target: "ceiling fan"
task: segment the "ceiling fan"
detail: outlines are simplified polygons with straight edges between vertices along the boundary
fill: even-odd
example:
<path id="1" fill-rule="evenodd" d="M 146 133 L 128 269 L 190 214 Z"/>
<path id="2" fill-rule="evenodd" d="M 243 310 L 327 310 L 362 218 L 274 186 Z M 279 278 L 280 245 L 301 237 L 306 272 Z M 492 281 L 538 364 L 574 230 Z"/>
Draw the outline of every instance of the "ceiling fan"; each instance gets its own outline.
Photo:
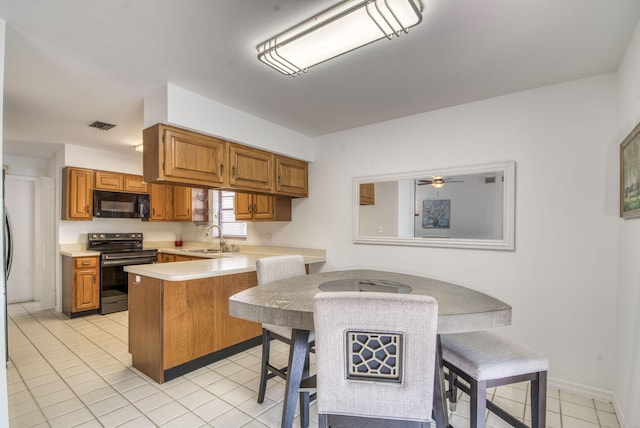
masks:
<path id="1" fill-rule="evenodd" d="M 417 180 L 416 185 L 430 185 L 436 188 L 441 188 L 447 183 L 457 183 L 464 182 L 461 180 L 454 180 L 451 178 L 447 178 L 440 176 L 432 176 L 432 180 L 422 179 Z"/>

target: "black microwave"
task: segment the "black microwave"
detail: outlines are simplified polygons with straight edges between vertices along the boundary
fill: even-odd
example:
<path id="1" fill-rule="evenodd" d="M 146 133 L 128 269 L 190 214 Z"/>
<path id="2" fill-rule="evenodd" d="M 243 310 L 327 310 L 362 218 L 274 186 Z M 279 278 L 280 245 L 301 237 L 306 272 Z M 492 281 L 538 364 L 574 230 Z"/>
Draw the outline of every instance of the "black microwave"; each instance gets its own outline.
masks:
<path id="1" fill-rule="evenodd" d="M 148 194 L 142 194 L 119 192 L 114 192 L 94 190 L 93 197 L 93 216 L 104 218 L 133 218 L 148 219 L 150 211 L 150 198 Z"/>

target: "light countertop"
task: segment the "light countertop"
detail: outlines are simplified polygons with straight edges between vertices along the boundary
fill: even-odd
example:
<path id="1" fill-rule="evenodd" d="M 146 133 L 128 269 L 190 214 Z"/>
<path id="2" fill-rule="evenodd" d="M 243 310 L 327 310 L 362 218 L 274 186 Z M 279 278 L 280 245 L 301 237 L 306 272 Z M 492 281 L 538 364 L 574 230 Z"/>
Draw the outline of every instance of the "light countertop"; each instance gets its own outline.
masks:
<path id="1" fill-rule="evenodd" d="M 175 247 L 173 243 L 159 242 L 144 242 L 144 249 L 158 249 L 158 253 L 166 253 L 193 256 L 200 258 L 199 260 L 141 265 L 133 265 L 125 267 L 124 271 L 140 275 L 170 281 L 179 281 L 225 275 L 255 271 L 255 263 L 258 258 L 277 255 L 298 254 L 303 255 L 305 264 L 321 263 L 326 261 L 326 251 L 321 249 L 266 246 L 242 245 L 239 252 L 228 252 L 222 253 L 210 252 L 206 253 L 189 251 L 201 249 L 217 250 L 217 246 L 205 243 L 195 242 L 185 242 L 183 247 Z M 60 246 L 62 256 L 77 257 L 100 256 L 100 252 L 87 250 L 84 244 L 68 244 Z"/>
<path id="2" fill-rule="evenodd" d="M 272 253 L 255 253 L 239 252 L 237 253 L 226 253 L 214 256 L 210 254 L 208 256 L 217 258 L 210 258 L 199 260 L 165 263 L 126 266 L 124 270 L 130 273 L 170 281 L 181 281 L 233 274 L 256 271 L 256 259 L 276 255 Z M 310 263 L 320 263 L 326 261 L 324 255 L 320 256 L 304 255 L 305 264 Z M 293 251 L 289 254 L 300 254 Z M 181 251 L 180 254 L 190 254 Z M 201 254 L 193 254 L 199 257 Z"/>

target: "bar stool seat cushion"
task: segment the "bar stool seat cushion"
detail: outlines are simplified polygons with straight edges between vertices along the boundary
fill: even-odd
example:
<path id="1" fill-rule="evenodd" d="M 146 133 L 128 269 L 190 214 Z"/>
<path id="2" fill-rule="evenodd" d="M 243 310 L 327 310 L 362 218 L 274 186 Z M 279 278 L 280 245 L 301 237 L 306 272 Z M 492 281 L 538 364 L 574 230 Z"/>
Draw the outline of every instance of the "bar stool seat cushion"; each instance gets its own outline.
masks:
<path id="1" fill-rule="evenodd" d="M 506 378 L 523 374 L 547 371 L 549 366 L 548 359 L 529 348 L 520 345 L 487 331 L 477 331 L 479 332 L 446 334 L 441 336 L 443 360 L 449 362 L 465 372 L 478 381 Z"/>
<path id="2" fill-rule="evenodd" d="M 274 333 L 287 339 L 290 339 L 292 334 L 292 329 L 288 327 L 269 324 L 263 323 L 263 328 L 268 330 Z M 310 330 L 309 338 L 308 342 L 311 343 L 315 341 L 315 332 Z"/>

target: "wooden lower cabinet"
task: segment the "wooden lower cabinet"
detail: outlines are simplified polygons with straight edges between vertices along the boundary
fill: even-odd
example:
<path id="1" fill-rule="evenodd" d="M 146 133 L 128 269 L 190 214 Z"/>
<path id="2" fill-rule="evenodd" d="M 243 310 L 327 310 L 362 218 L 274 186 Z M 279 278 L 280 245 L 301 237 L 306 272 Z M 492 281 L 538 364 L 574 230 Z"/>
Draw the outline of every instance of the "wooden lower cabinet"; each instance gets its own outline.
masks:
<path id="1" fill-rule="evenodd" d="M 99 264 L 99 257 L 95 256 L 89 257 L 78 257 L 74 258 L 63 255 L 62 270 L 62 305 L 63 313 L 70 317 L 81 315 L 97 313 L 100 305 L 100 287 Z"/>
<path id="2" fill-rule="evenodd" d="M 133 366 L 157 382 L 162 383 L 188 371 L 198 368 L 198 362 L 211 358 L 206 364 L 217 359 L 215 353 L 227 350 L 231 347 L 252 340 L 251 346 L 258 344 L 261 331 L 261 324 L 231 317 L 228 312 L 228 297 L 258 284 L 255 271 L 186 281 L 168 281 L 142 276 L 136 281 L 136 275 L 129 273 L 129 351 L 133 357 Z"/>
<path id="3" fill-rule="evenodd" d="M 159 253 L 158 256 L 158 262 L 160 263 L 175 262 L 175 256 L 174 254 L 166 253 Z"/>

